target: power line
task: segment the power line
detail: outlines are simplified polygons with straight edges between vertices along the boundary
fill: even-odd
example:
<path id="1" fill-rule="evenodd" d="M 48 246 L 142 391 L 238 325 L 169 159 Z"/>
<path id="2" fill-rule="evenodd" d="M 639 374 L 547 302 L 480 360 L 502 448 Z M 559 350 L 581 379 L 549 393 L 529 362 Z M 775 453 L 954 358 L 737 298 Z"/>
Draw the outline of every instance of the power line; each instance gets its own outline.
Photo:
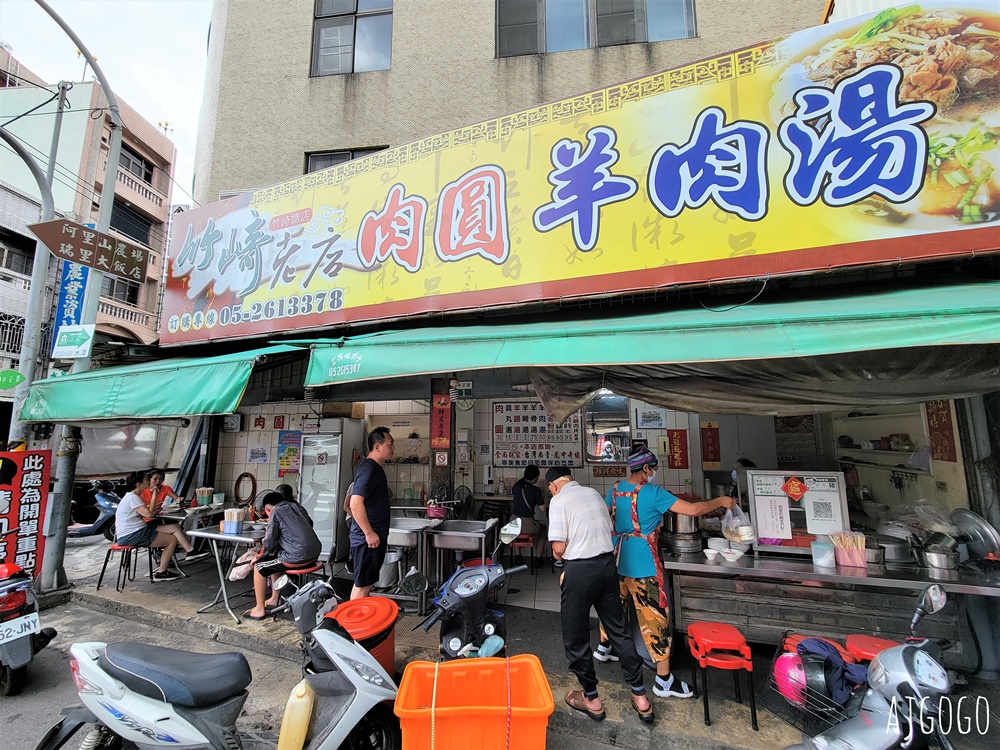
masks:
<path id="1" fill-rule="evenodd" d="M 0 128 L 4 128 L 21 118 L 27 116 L 50 103 L 59 97 L 59 93 L 55 93 L 47 100 L 41 103 L 21 114 L 0 125 Z"/>
<path id="2" fill-rule="evenodd" d="M 0 71 L 9 78 L 13 78 L 31 86 L 52 92 L 52 85 L 45 85 L 39 84 L 31 80 L 18 75 L 9 71 Z M 16 87 L 6 87 L 9 88 L 18 88 Z"/>

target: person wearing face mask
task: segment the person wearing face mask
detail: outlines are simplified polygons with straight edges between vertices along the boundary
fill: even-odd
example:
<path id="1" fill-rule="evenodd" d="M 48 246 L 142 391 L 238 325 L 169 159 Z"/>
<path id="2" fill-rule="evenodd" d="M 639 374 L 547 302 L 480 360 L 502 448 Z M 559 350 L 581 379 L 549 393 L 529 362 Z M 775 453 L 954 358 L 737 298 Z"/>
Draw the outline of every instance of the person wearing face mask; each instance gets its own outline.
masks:
<path id="1" fill-rule="evenodd" d="M 740 457 L 735 463 L 731 473 L 731 478 L 732 482 L 728 495 L 739 500 L 739 474 L 747 469 L 756 468 L 756 464 L 750 459 Z"/>
<path id="2" fill-rule="evenodd" d="M 701 516 L 720 508 L 731 508 L 735 503 L 733 498 L 725 496 L 702 502 L 689 502 L 676 497 L 662 487 L 652 483 L 656 475 L 658 459 L 646 446 L 640 446 L 629 455 L 627 461 L 631 474 L 627 480 L 617 482 L 606 495 L 606 503 L 612 518 L 621 597 L 623 602 L 632 601 L 644 643 L 657 670 L 652 692 L 659 697 L 691 698 L 694 692 L 685 682 L 674 678 L 670 671 L 671 642 L 669 613 L 662 567 L 658 562 L 658 535 L 664 513 L 669 511 L 690 516 Z M 593 657 L 602 662 L 618 660 L 603 630 L 600 644 Z"/>

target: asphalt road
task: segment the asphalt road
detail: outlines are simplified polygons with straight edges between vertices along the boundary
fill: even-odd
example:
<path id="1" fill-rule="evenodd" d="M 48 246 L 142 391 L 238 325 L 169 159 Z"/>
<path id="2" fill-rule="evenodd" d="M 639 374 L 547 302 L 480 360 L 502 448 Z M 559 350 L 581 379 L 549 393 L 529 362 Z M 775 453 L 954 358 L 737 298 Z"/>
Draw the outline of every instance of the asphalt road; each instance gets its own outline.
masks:
<path id="1" fill-rule="evenodd" d="M 0 698 L 0 747 L 4 750 L 32 750 L 50 726 L 59 720 L 61 708 L 80 704 L 70 676 L 68 650 L 71 643 L 85 641 L 115 642 L 127 640 L 204 653 L 217 653 L 234 649 L 211 640 L 188 636 L 87 609 L 74 602 L 41 612 L 42 625 L 56 628 L 59 634 L 52 644 L 38 654 L 29 667 L 28 681 L 22 695 Z M 250 662 L 254 679 L 243 715 L 238 724 L 248 749 L 273 747 L 287 695 L 300 678 L 299 663 L 281 659 L 244 652 Z M 265 741 L 254 741 L 257 736 Z"/>

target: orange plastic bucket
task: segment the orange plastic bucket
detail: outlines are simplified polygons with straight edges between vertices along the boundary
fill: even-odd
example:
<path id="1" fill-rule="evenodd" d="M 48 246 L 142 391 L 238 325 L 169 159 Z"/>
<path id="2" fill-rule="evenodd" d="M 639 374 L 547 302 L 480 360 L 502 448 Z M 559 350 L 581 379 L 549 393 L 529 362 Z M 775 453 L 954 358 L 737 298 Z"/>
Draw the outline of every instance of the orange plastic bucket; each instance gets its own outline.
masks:
<path id="1" fill-rule="evenodd" d="M 506 750 L 509 715 L 509 747 L 519 750 L 545 750 L 547 721 L 554 710 L 553 694 L 538 658 L 527 654 L 509 658 L 509 688 L 510 704 L 508 708 L 508 660 L 497 658 L 462 659 L 438 664 L 420 661 L 412 662 L 406 666 L 395 701 L 394 712 L 400 720 L 403 750 Z"/>
<path id="2" fill-rule="evenodd" d="M 398 612 L 398 605 L 392 599 L 374 596 L 344 602 L 326 616 L 334 619 L 347 630 L 350 635 L 380 663 L 390 677 L 395 678 L 395 648 L 394 633 Z"/>

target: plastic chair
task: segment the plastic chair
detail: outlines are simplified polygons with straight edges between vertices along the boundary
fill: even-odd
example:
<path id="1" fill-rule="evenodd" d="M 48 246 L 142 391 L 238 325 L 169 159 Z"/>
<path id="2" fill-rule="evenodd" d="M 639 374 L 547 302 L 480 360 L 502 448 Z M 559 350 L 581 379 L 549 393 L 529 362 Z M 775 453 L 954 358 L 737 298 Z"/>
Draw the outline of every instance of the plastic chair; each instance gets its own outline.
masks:
<path id="1" fill-rule="evenodd" d="M 856 660 L 869 662 L 880 652 L 889 648 L 899 645 L 897 642 L 889 640 L 861 634 L 852 634 L 847 636 L 846 641 L 846 649 Z"/>
<path id="2" fill-rule="evenodd" d="M 151 584 L 153 579 L 152 552 L 151 547 L 139 547 L 112 543 L 107 551 L 97 585 L 97 591 L 101 587 L 109 561 L 115 552 L 121 552 L 118 569 L 116 584 L 116 591 L 120 592 L 124 590 L 128 580 L 134 580 L 136 571 L 139 550 L 144 549 L 148 552 L 149 578 Z"/>
<path id="3" fill-rule="evenodd" d="M 710 622 L 696 622 L 689 625 L 687 631 L 689 649 L 696 663 L 692 668 L 692 684 L 696 684 L 696 668 L 700 665 L 705 726 L 711 726 L 707 680 L 707 671 L 709 667 L 733 672 L 736 701 L 742 703 L 739 680 L 740 669 L 748 672 L 751 724 L 754 731 L 759 731 L 753 680 L 753 669 L 752 654 L 742 634 L 734 627 L 726 624 Z"/>
<path id="4" fill-rule="evenodd" d="M 535 575 L 534 558 L 535 538 L 533 534 L 525 534 L 518 535 L 509 545 L 512 562 L 515 554 L 514 550 L 529 549 L 530 557 L 530 570 L 532 575 Z M 520 550 L 516 553 L 520 555 Z"/>
<path id="5" fill-rule="evenodd" d="M 326 568 L 324 563 L 318 561 L 300 568 L 286 570 L 285 574 L 289 579 L 294 589 L 298 590 L 309 581 L 309 577 L 314 574 L 319 572 L 325 575 Z M 270 611 L 272 615 L 276 615 L 289 609 L 288 601 Z"/>

